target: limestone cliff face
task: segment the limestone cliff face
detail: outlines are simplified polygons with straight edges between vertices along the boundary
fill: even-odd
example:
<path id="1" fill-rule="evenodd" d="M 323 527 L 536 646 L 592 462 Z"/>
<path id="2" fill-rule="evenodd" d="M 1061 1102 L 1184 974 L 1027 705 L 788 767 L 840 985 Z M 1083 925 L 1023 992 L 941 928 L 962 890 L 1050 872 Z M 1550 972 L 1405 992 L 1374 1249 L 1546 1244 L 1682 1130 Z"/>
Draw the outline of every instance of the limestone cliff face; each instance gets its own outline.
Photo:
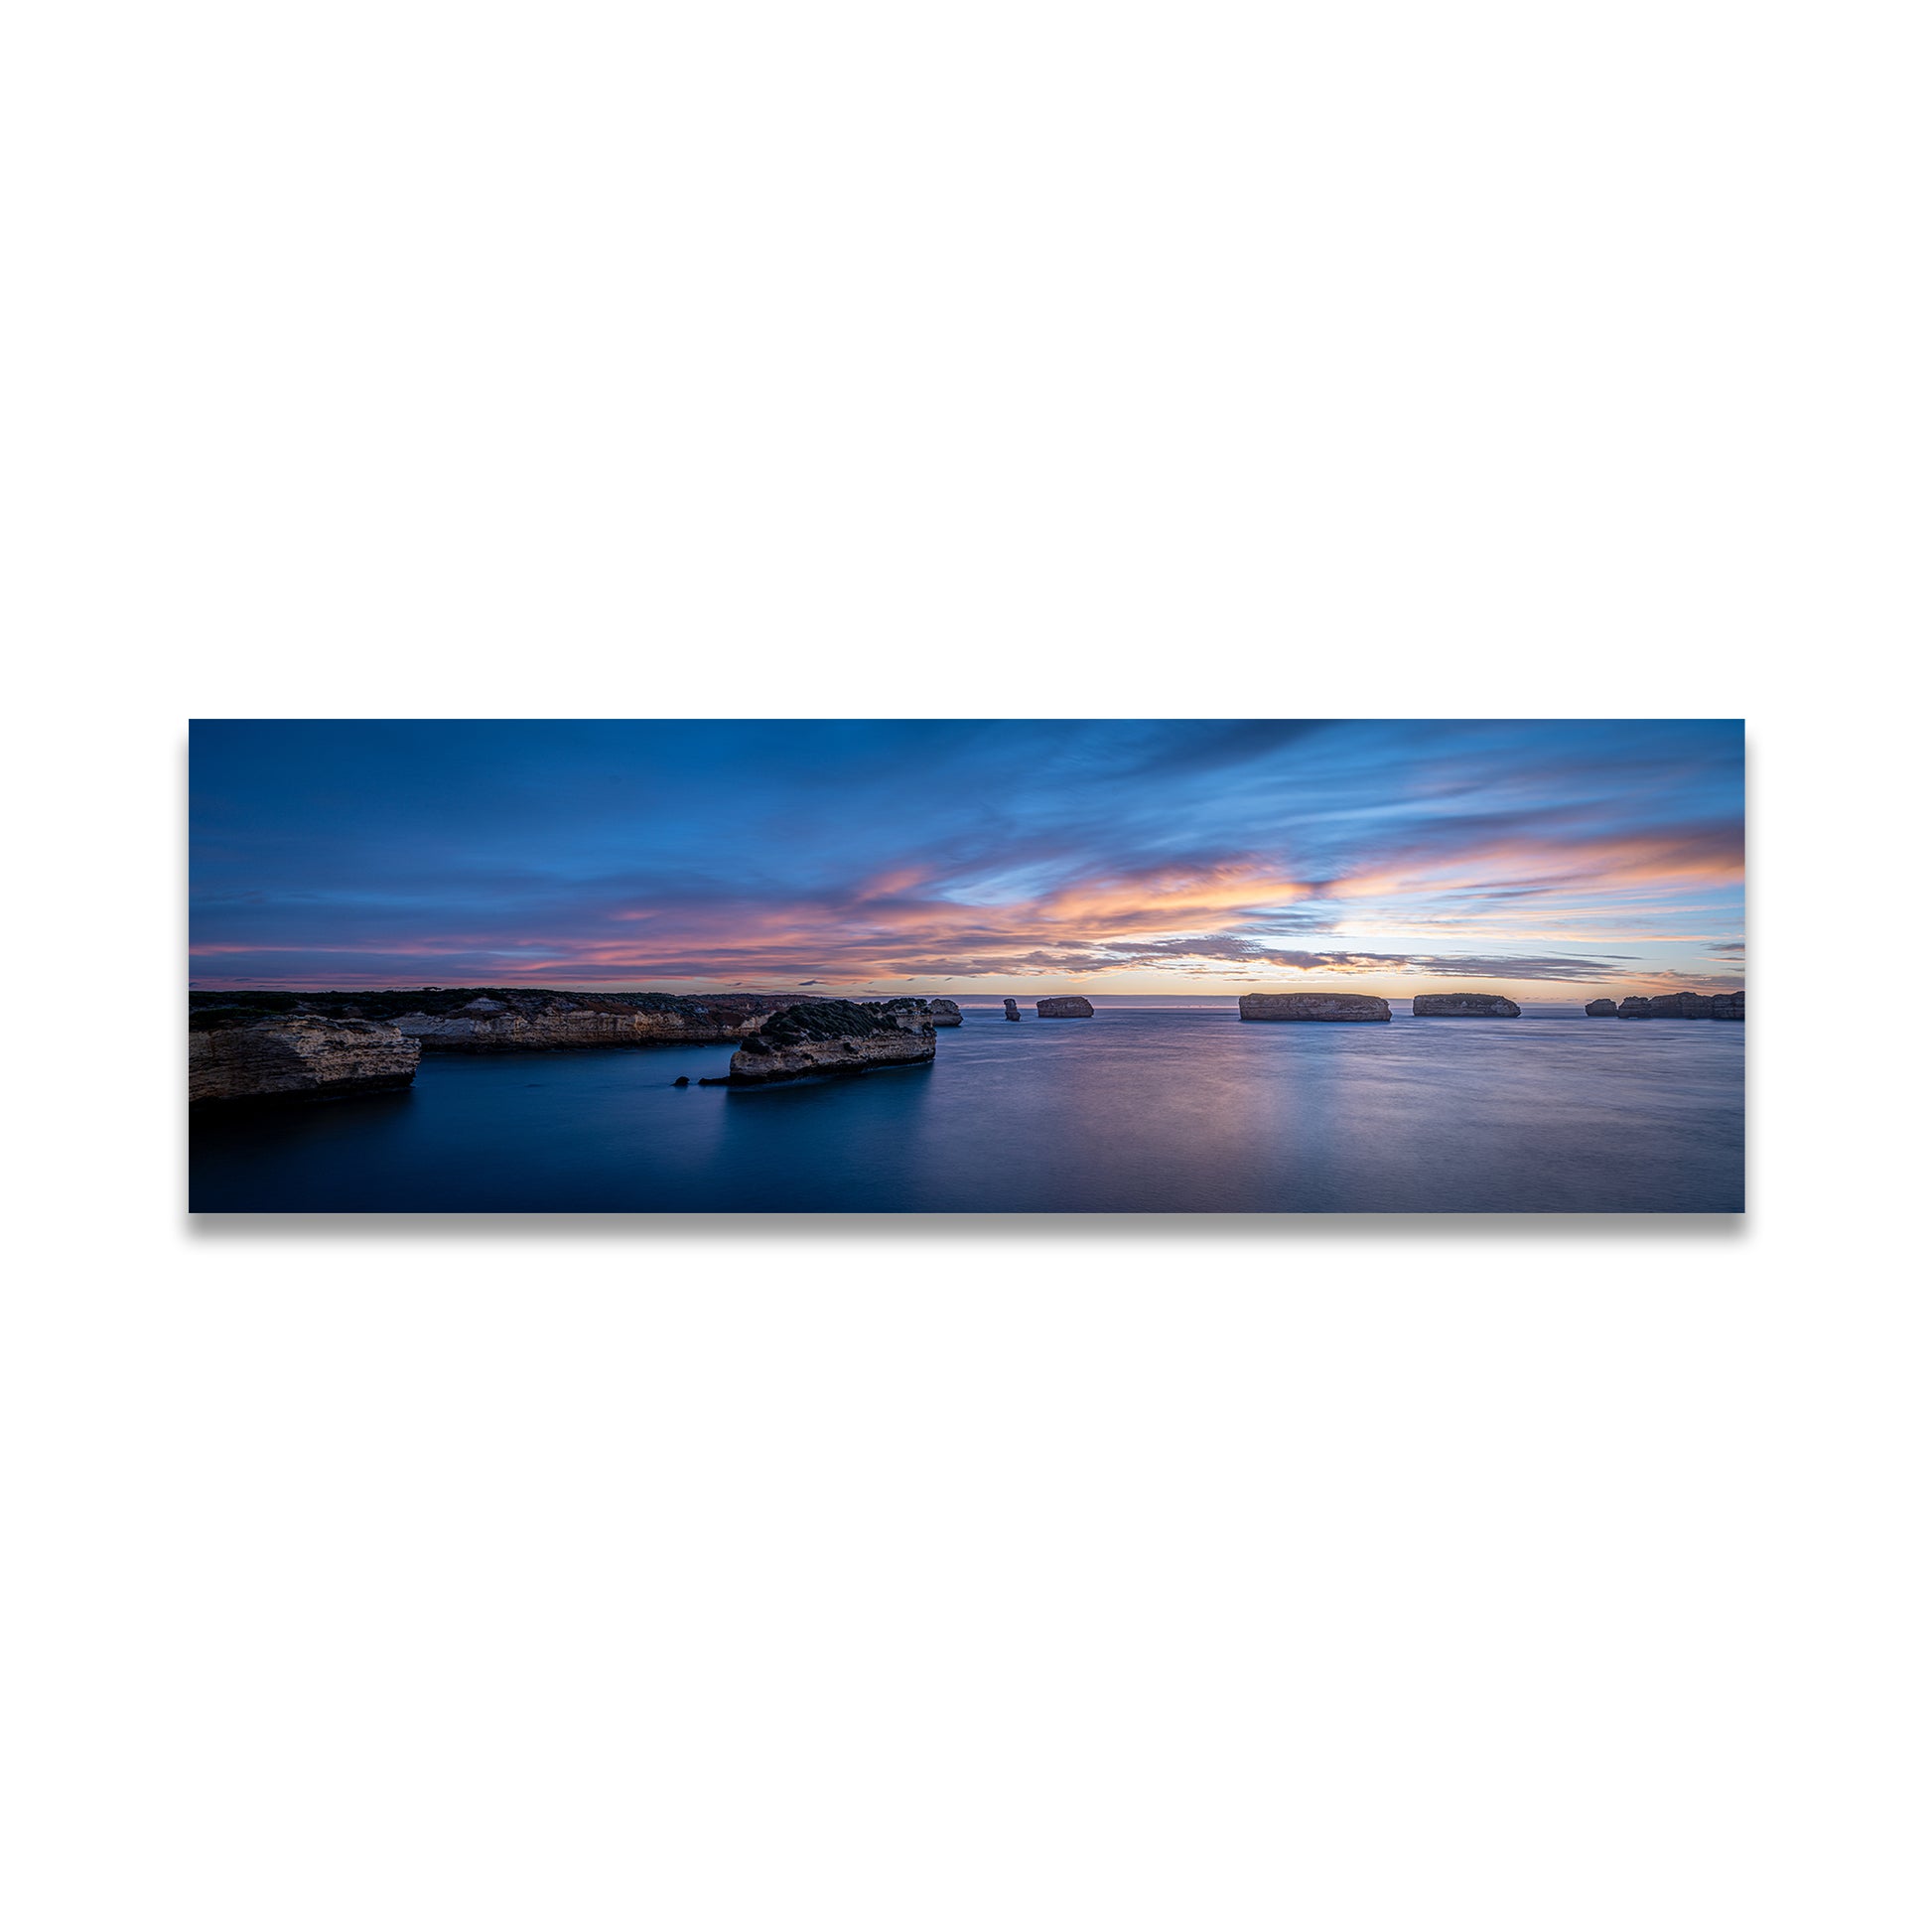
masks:
<path id="1" fill-rule="evenodd" d="M 1019 1022 L 1022 1018 L 1016 998 L 1005 998 L 1004 1003 L 1004 1016 L 1006 1020 L 1013 1022 Z"/>
<path id="2" fill-rule="evenodd" d="M 710 1042 L 739 1037 L 756 1029 L 763 1015 L 758 1012 L 713 1009 L 696 1002 L 691 1010 L 662 1011 L 619 1006 L 607 1001 L 588 1002 L 562 995 L 548 997 L 541 1003 L 527 999 L 510 1002 L 483 996 L 453 1014 L 408 1013 L 394 1019 L 396 1028 L 431 1050 L 483 1051 L 556 1047 L 640 1045 L 664 1042 Z"/>
<path id="3" fill-rule="evenodd" d="M 1472 994 L 1418 995 L 1411 1001 L 1414 1017 L 1484 1018 L 1520 1018 L 1521 1008 L 1505 997 Z"/>
<path id="4" fill-rule="evenodd" d="M 191 1011 L 218 1012 L 224 1003 L 272 1013 L 300 1008 L 338 1019 L 383 1021 L 434 1053 L 719 1042 L 740 1039 L 794 997 L 782 994 L 737 993 L 699 996 L 582 993 L 535 989 L 470 989 L 356 993 L 191 995 Z"/>
<path id="5" fill-rule="evenodd" d="M 1613 1017 L 1617 1011 L 1617 1002 L 1607 998 L 1600 998 L 1587 1003 L 1585 1009 L 1587 1016 L 1593 1017 Z"/>
<path id="6" fill-rule="evenodd" d="M 1725 1019 L 1741 1021 L 1744 1017 L 1743 992 L 1713 995 L 1685 992 L 1662 996 L 1626 998 L 1615 1011 L 1619 1020 L 1685 1019 Z"/>
<path id="7" fill-rule="evenodd" d="M 942 998 L 901 998 L 881 1003 L 882 1010 L 892 1016 L 897 1024 L 903 1029 L 916 1032 L 920 1027 L 950 1027 L 963 1025 L 960 1009 L 953 1000 Z"/>
<path id="8" fill-rule="evenodd" d="M 1293 994 L 1250 994 L 1239 997 L 1240 1018 L 1244 1021 L 1368 1022 L 1390 1022 L 1391 1016 L 1387 1001 L 1376 996 L 1341 994 L 1297 993 Z"/>
<path id="9" fill-rule="evenodd" d="M 918 1064 L 935 1059 L 935 1035 L 931 1024 L 902 1025 L 906 1017 L 888 1008 L 911 1003 L 865 1003 L 821 1001 L 791 1006 L 767 1019 L 731 1057 L 729 1080 L 732 1085 L 761 1084 L 816 1074 L 860 1072 L 874 1067 Z"/>
<path id="10" fill-rule="evenodd" d="M 278 1016 L 195 1016 L 189 1035 L 189 1094 L 191 1106 L 231 1101 L 321 1099 L 405 1087 L 414 1079 L 421 1047 L 390 1026 L 292 1011 Z"/>
<path id="11" fill-rule="evenodd" d="M 1042 999 L 1036 1002 L 1036 1012 L 1040 1018 L 1094 1018 L 1094 1010 L 1089 1000 L 1082 996 L 1059 996 Z"/>

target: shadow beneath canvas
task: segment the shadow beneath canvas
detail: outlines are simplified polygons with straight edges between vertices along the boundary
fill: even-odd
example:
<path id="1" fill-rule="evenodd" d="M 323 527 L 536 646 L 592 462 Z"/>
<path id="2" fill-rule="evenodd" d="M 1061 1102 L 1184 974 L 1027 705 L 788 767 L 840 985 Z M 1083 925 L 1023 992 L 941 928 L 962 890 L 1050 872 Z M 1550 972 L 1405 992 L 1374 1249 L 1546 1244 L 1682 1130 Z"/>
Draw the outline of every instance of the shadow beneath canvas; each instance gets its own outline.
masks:
<path id="1" fill-rule="evenodd" d="M 203 1241 L 538 1241 L 713 1243 L 791 1243 L 820 1241 L 1077 1242 L 1095 1240 L 1343 1242 L 1546 1241 L 1735 1242 L 1748 1236 L 1747 1214 L 975 1214 L 745 1213 L 723 1214 L 417 1214 L 236 1213 L 185 1216 L 191 1239 Z"/>

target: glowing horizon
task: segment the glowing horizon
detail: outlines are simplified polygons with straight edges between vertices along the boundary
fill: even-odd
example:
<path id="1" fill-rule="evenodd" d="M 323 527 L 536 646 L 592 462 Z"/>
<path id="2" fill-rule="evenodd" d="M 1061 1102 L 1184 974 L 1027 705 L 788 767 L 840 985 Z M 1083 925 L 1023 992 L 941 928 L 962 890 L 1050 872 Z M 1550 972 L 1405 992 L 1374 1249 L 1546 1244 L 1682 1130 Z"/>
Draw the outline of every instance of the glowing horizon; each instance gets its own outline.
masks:
<path id="1" fill-rule="evenodd" d="M 1531 1000 L 1743 987 L 1743 741 L 1737 722 L 277 722 L 221 721 L 192 727 L 191 986 L 329 990 L 492 985 L 594 990 L 750 988 L 851 994 L 1229 996 L 1263 987 L 1341 986 L 1395 999 L 1457 987 Z"/>

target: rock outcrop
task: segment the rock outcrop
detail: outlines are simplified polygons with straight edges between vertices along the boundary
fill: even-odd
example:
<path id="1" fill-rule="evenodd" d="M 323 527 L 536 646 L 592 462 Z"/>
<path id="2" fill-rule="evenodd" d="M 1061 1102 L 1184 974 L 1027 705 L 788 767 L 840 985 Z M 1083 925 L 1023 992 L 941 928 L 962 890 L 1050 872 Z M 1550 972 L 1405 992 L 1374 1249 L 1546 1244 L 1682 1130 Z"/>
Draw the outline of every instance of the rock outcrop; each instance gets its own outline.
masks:
<path id="1" fill-rule="evenodd" d="M 1042 999 L 1036 1002 L 1036 1012 L 1040 1018 L 1094 1018 L 1094 1010 L 1089 1000 L 1082 996 L 1057 996 Z"/>
<path id="2" fill-rule="evenodd" d="M 1743 992 L 1706 995 L 1689 992 L 1658 996 L 1625 998 L 1616 1010 L 1616 1017 L 1623 1020 L 1686 1019 L 1727 1019 L 1740 1021 L 1744 1018 Z"/>
<path id="3" fill-rule="evenodd" d="M 1585 1010 L 1587 1017 L 1613 1017 L 1617 1011 L 1617 1002 L 1607 998 L 1600 998 L 1587 1003 Z"/>
<path id="4" fill-rule="evenodd" d="M 1387 1001 L 1375 996 L 1343 994 L 1296 993 L 1292 994 L 1250 994 L 1239 997 L 1240 1018 L 1244 1021 L 1387 1022 L 1392 1018 Z"/>
<path id="5" fill-rule="evenodd" d="M 535 989 L 469 988 L 355 993 L 191 995 L 191 1012 L 218 1010 L 224 1002 L 267 1012 L 310 1010 L 332 1018 L 383 1021 L 434 1053 L 724 1042 L 745 1037 L 772 1013 L 794 1002 L 791 994 L 739 993 L 684 996 L 655 993 L 585 993 Z"/>
<path id="6" fill-rule="evenodd" d="M 1005 1017 L 1008 1021 L 1019 1022 L 1022 1017 L 1017 1000 L 1013 998 L 1005 998 L 1004 1003 Z"/>
<path id="7" fill-rule="evenodd" d="M 233 1007 L 191 1013 L 189 1036 L 189 1097 L 192 1106 L 230 1102 L 328 1099 L 406 1087 L 415 1078 L 421 1047 L 392 1027 L 366 1020 L 330 1017 L 298 1010 L 270 1016 Z"/>
<path id="8" fill-rule="evenodd" d="M 768 1018 L 732 1056 L 728 1081 L 733 1086 L 762 1084 L 816 1074 L 861 1072 L 876 1067 L 931 1062 L 935 1056 L 935 1035 L 930 1023 L 909 1028 L 901 1023 L 903 1016 L 886 1011 L 886 1004 L 820 1001 L 790 1006 Z"/>
<path id="9" fill-rule="evenodd" d="M 1417 995 L 1411 1003 L 1414 1017 L 1486 1018 L 1520 1018 L 1521 1009 L 1516 1003 L 1504 997 L 1473 994 Z"/>
<path id="10" fill-rule="evenodd" d="M 900 998 L 881 1003 L 882 1010 L 892 1015 L 898 1026 L 909 1031 L 916 1031 L 920 1026 L 935 1027 L 954 1027 L 962 1024 L 962 1016 L 956 1003 L 950 999 Z"/>

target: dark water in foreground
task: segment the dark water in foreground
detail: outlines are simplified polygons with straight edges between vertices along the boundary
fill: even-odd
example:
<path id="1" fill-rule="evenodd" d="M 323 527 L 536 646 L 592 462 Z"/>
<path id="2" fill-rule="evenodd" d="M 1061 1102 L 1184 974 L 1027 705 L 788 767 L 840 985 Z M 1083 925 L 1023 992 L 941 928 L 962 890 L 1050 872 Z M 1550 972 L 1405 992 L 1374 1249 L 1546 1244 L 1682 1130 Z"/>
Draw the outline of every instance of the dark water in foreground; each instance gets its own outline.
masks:
<path id="1" fill-rule="evenodd" d="M 661 1047 L 475 1057 L 426 1055 L 408 1092 L 196 1120 L 191 1127 L 191 1207 L 196 1211 L 615 1211 L 1718 1212 L 1743 1209 L 1744 1026 L 1701 1021 L 1635 1023 L 1531 1014 L 1506 1022 L 1397 1019 L 1386 1025 L 1242 1024 L 1231 1002 L 1208 1009 L 1104 1009 L 1091 1021 L 1010 1023 L 983 1011 L 940 1033 L 936 1065 L 755 1091 L 671 1087 L 674 1077 L 724 1073 L 730 1047 Z"/>

